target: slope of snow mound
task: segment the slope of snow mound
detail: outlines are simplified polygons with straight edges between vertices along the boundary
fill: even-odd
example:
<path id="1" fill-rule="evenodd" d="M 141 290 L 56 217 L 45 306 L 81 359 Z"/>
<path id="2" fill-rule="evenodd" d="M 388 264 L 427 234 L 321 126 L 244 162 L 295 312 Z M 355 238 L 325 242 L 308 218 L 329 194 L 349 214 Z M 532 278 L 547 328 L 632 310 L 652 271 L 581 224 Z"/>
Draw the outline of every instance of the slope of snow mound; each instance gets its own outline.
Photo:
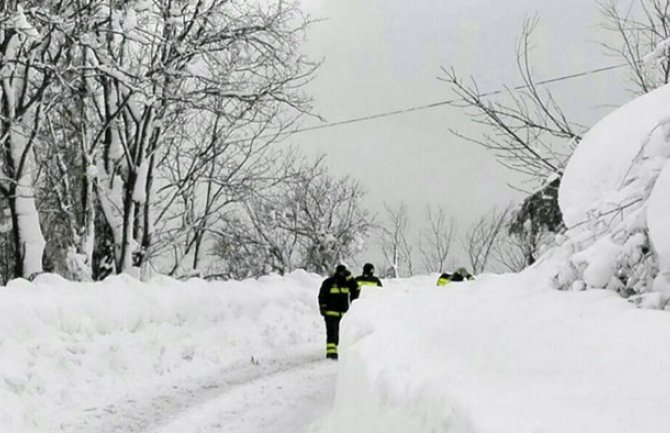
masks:
<path id="1" fill-rule="evenodd" d="M 589 219 L 589 213 L 602 208 L 624 185 L 634 160 L 640 153 L 641 149 L 656 126 L 670 117 L 669 103 L 670 99 L 670 85 L 666 85 L 628 103 L 611 113 L 589 130 L 577 147 L 568 164 L 561 182 L 559 193 L 559 204 L 567 227 L 572 227 Z"/>
<path id="2" fill-rule="evenodd" d="M 612 292 L 600 290 L 569 292 L 551 290 L 544 275 L 534 269 L 520 275 L 482 276 L 475 280 L 436 288 L 433 280 L 386 280 L 383 295 L 355 302 L 343 322 L 341 344 L 342 348 L 334 409 L 324 433 L 421 433 L 425 432 L 500 433 L 629 433 L 633 432 L 664 433 L 670 430 L 667 403 L 670 399 L 670 371 L 666 366 L 670 348 L 665 342 L 670 331 L 670 315 L 658 311 L 638 309 Z"/>

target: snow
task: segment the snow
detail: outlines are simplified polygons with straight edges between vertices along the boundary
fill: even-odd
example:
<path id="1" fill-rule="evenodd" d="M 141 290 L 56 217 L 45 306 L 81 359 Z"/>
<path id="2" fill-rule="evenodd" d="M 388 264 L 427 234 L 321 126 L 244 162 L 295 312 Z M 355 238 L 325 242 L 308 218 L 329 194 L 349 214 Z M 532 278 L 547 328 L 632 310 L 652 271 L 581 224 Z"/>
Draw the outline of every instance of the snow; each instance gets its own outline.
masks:
<path id="1" fill-rule="evenodd" d="M 28 38 L 35 38 L 39 37 L 39 33 L 28 20 L 25 15 L 22 6 L 17 5 L 16 12 L 12 18 L 12 25 L 17 32 Z"/>
<path id="2" fill-rule="evenodd" d="M 232 365 L 247 365 L 306 352 L 321 353 L 323 327 L 316 301 L 320 277 L 297 271 L 285 278 L 274 276 L 238 282 L 206 282 L 197 278 L 182 282 L 165 277 L 157 277 L 149 283 L 142 283 L 125 275 L 110 277 L 99 283 L 78 283 L 65 280 L 53 274 L 42 274 L 33 282 L 17 279 L 0 289 L 0 401 L 0 432 L 43 432 L 62 431 L 61 426 L 74 425 L 93 408 L 102 408 L 112 403 L 179 380 L 194 379 Z"/>
<path id="3" fill-rule="evenodd" d="M 76 283 L 45 273 L 32 282 L 17 278 L 0 291 L 0 432 L 137 432 L 412 433 L 434 432 L 483 433 L 664 433 L 670 430 L 670 369 L 666 368 L 670 353 L 670 314 L 670 285 L 670 118 L 664 110 L 670 98 L 668 85 L 625 105 L 594 126 L 580 143 L 562 178 L 559 200 L 568 228 L 533 266 L 520 274 L 478 275 L 475 280 L 435 287 L 438 274 L 384 281 L 384 290 L 365 290 L 342 320 L 339 362 L 323 361 L 324 326 L 315 300 L 322 277 L 302 272 L 235 282 L 207 282 L 196 277 L 182 282 L 159 275 L 146 284 L 122 274 L 97 283 Z M 116 194 L 102 203 L 110 208 Z"/>
<path id="4" fill-rule="evenodd" d="M 137 176 L 135 182 L 133 191 L 132 198 L 136 203 L 144 204 L 146 200 L 146 188 L 148 171 L 149 165 L 149 161 L 143 158 L 142 162 L 137 170 Z"/>
<path id="5" fill-rule="evenodd" d="M 666 85 L 634 100 L 617 109 L 589 130 L 577 147 L 566 168 L 559 190 L 559 202 L 566 225 L 572 227 L 589 219 L 589 213 L 611 200 L 613 195 L 617 193 L 628 176 L 633 162 L 647 141 L 651 132 L 668 117 L 667 103 L 670 98 L 670 85 Z"/>
<path id="6" fill-rule="evenodd" d="M 236 282 L 208 282 L 195 278 L 183 282 L 160 276 L 145 284 L 122 274 L 97 283 L 73 283 L 51 274 L 40 275 L 35 281 L 13 280 L 0 293 L 0 431 L 51 433 L 172 432 L 369 433 L 423 432 L 502 433 L 608 433 L 669 431 L 670 371 L 666 366 L 670 348 L 666 343 L 670 327 L 670 314 L 637 307 L 609 290 L 559 291 L 552 289 L 551 275 L 566 257 L 556 254 L 521 274 L 480 275 L 474 280 L 436 287 L 437 274 L 403 279 L 386 279 L 383 290 L 365 291 L 342 321 L 340 359 L 336 364 L 322 359 L 324 330 L 315 300 L 321 277 L 299 271 L 284 277 L 274 276 Z"/>
<path id="7" fill-rule="evenodd" d="M 657 180 L 653 190 L 649 198 L 647 206 L 647 220 L 654 250 L 658 255 L 663 270 L 670 271 L 670 224 L 667 224 L 670 220 L 670 181 L 670 160 L 668 160 Z"/>
<path id="8" fill-rule="evenodd" d="M 667 201 L 670 153 L 670 113 L 666 111 L 670 98 L 670 86 L 665 86 L 638 98 L 618 109 L 599 122 L 586 134 L 568 163 L 559 190 L 559 203 L 568 229 L 562 240 L 555 245 L 552 254 L 563 256 L 563 262 L 557 262 L 553 279 L 556 288 L 570 290 L 585 288 L 606 288 L 627 297 L 632 297 L 640 305 L 670 310 L 670 285 L 667 278 L 658 275 L 669 272 L 670 234 L 666 226 L 670 216 L 670 208 Z M 657 292 L 667 292 L 668 296 L 656 296 Z"/>
<path id="9" fill-rule="evenodd" d="M 334 407 L 322 433 L 488 432 L 599 433 L 670 432 L 670 415 L 666 412 L 670 397 L 670 371 L 665 367 L 670 351 L 665 341 L 670 330 L 670 316 L 662 312 L 638 309 L 610 291 L 561 292 L 551 289 L 545 271 L 534 269 L 519 275 L 479 276 L 477 280 L 437 288 L 432 277 L 385 281 L 384 295 L 355 302 L 343 322 L 340 360 Z"/>

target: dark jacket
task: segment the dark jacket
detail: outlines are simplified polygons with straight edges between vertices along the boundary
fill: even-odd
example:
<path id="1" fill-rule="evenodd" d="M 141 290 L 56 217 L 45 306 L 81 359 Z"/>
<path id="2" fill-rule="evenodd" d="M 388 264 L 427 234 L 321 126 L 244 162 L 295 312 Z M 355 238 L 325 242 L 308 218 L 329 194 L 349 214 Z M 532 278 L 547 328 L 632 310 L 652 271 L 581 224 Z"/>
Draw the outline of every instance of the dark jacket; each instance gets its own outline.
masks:
<path id="1" fill-rule="evenodd" d="M 363 287 L 367 286 L 382 287 L 382 283 L 380 279 L 373 275 L 364 274 L 355 278 L 356 284 L 357 286 L 352 295 L 351 299 L 352 301 L 358 298 Z"/>
<path id="2" fill-rule="evenodd" d="M 441 274 L 437 281 L 436 285 L 439 286 L 444 286 L 448 284 L 454 279 L 452 279 L 453 275 L 448 273 L 444 273 L 442 274 Z M 458 280 L 453 280 L 456 281 Z"/>
<path id="3" fill-rule="evenodd" d="M 352 293 L 358 289 L 354 278 L 349 274 L 347 275 L 334 275 L 324 280 L 320 289 L 318 298 L 320 311 L 323 316 L 330 316 L 341 317 L 349 308 Z"/>

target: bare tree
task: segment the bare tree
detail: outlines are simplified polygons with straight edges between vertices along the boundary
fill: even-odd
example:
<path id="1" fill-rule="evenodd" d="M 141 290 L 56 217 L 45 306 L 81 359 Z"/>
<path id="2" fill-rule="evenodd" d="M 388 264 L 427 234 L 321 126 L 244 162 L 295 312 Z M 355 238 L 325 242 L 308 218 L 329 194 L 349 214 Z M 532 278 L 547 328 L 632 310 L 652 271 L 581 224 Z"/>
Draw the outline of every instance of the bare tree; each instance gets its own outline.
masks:
<path id="1" fill-rule="evenodd" d="M 408 240 L 409 218 L 406 204 L 402 202 L 395 208 L 385 203 L 384 206 L 384 221 L 380 228 L 380 245 L 385 259 L 390 268 L 387 271 L 387 276 L 393 278 L 398 278 L 406 269 L 408 277 L 413 274 L 412 251 L 412 247 Z"/>
<path id="2" fill-rule="evenodd" d="M 494 258 L 500 237 L 506 234 L 508 220 L 511 212 L 510 206 L 502 210 L 493 209 L 478 219 L 470 228 L 465 235 L 463 246 L 468 258 L 473 274 L 481 273 L 494 263 L 490 262 Z"/>
<path id="3" fill-rule="evenodd" d="M 287 192 L 288 204 L 283 208 L 290 208 L 291 203 L 297 203 L 299 219 L 292 229 L 301 234 L 303 253 L 302 267 L 308 270 L 323 274 L 330 272 L 338 262 L 352 258 L 362 249 L 365 238 L 370 229 L 372 220 L 362 203 L 365 193 L 359 182 L 349 177 L 335 177 L 326 170 L 321 159 L 298 174 L 298 184 L 291 186 L 292 190 Z"/>
<path id="4" fill-rule="evenodd" d="M 425 269 L 429 272 L 442 272 L 447 265 L 455 235 L 456 225 L 453 218 L 448 218 L 446 212 L 442 206 L 435 211 L 429 206 L 427 210 L 428 229 L 422 230 L 420 240 L 419 249 L 423 257 Z"/>
<path id="5" fill-rule="evenodd" d="M 633 93 L 645 93 L 670 82 L 670 46 L 666 43 L 670 37 L 670 0 L 651 0 L 629 1 L 623 2 L 615 0 L 600 1 L 600 10 L 603 21 L 602 27 L 616 38 L 617 42 L 603 42 L 602 45 L 608 54 L 624 60 L 628 67 L 630 80 L 634 85 Z"/>
<path id="6" fill-rule="evenodd" d="M 292 168 L 291 172 L 275 185 L 264 191 L 255 191 L 247 197 L 237 215 L 231 218 L 238 223 L 222 225 L 217 228 L 220 237 L 215 253 L 225 260 L 223 274 L 248 273 L 255 274 L 270 271 L 285 273 L 299 267 L 314 272 L 324 274 L 330 272 L 337 263 L 353 258 L 362 248 L 364 240 L 372 224 L 371 218 L 361 204 L 364 192 L 359 183 L 349 178 L 332 176 L 324 166 L 323 158 L 319 158 L 312 165 L 304 165 L 298 162 Z M 226 251 L 235 251 L 234 242 L 239 242 L 240 250 L 247 248 L 258 260 L 251 269 L 231 269 L 230 266 L 250 266 L 248 261 L 231 260 L 224 255 Z"/>
<path id="7" fill-rule="evenodd" d="M 530 255 L 537 254 L 537 250 L 531 250 L 530 245 L 509 234 L 509 232 L 501 232 L 496 240 L 491 257 L 492 267 L 499 271 L 520 272 L 528 266 L 528 258 Z"/>
<path id="8" fill-rule="evenodd" d="M 39 216 L 36 204 L 35 182 L 37 177 L 37 168 L 34 157 L 34 149 L 39 137 L 39 126 L 45 112 L 49 111 L 49 102 L 45 98 L 46 92 L 56 79 L 58 73 L 53 66 L 58 64 L 65 51 L 62 41 L 63 35 L 59 33 L 50 14 L 58 15 L 60 5 L 51 5 L 35 1 L 17 2 L 11 1 L 5 3 L 0 13 L 0 138 L 3 150 L 0 162 L 0 191 L 7 201 L 11 214 L 14 257 L 14 275 L 28 277 L 41 271 L 45 242 L 40 225 Z"/>
<path id="9" fill-rule="evenodd" d="M 474 78 L 470 84 L 464 83 L 453 69 L 449 70 L 443 69 L 444 75 L 440 79 L 448 83 L 459 99 L 452 105 L 470 111 L 474 122 L 484 126 L 484 131 L 480 137 L 465 136 L 456 131 L 451 131 L 461 137 L 493 151 L 502 165 L 523 174 L 536 181 L 542 181 L 552 174 L 561 174 L 568 158 L 581 137 L 580 129 L 570 122 L 552 95 L 550 91 L 537 85 L 534 77 L 530 59 L 531 41 L 532 33 L 537 24 L 537 19 L 525 22 L 517 50 L 517 65 L 523 85 L 513 88 L 508 88 L 503 92 L 493 92 L 485 94 L 480 91 Z M 506 97 L 508 101 L 492 100 L 492 96 Z"/>
<path id="10" fill-rule="evenodd" d="M 309 108 L 309 99 L 299 90 L 317 67 L 298 53 L 299 39 L 309 22 L 293 2 L 234 4 L 227 0 L 184 2 L 113 2 L 94 0 L 83 2 L 58 2 L 60 15 L 52 12 L 55 30 L 69 30 L 67 55 L 40 63 L 59 65 L 58 90 L 50 93 L 54 107 L 39 125 L 46 145 L 43 154 L 55 157 L 42 159 L 44 214 L 54 214 L 53 221 L 63 220 L 54 248 L 74 244 L 90 265 L 96 252 L 103 252 L 111 242 L 114 270 L 120 272 L 144 263 L 151 254 L 160 252 L 161 242 L 153 250 L 155 226 L 174 231 L 170 216 L 187 212 L 193 215 L 182 239 L 186 250 L 193 250 L 193 265 L 198 265 L 210 218 L 248 186 L 236 182 L 240 169 L 262 159 L 256 155 Z M 253 176 L 261 172 L 256 163 Z M 39 7 L 31 12 L 40 17 Z"/>
<path id="11" fill-rule="evenodd" d="M 277 162 L 291 157 L 271 148 L 278 138 L 277 134 L 266 134 L 266 130 L 276 119 L 275 115 L 255 120 L 257 128 L 251 137 L 237 138 L 237 134 L 252 134 L 252 125 L 248 119 L 238 118 L 223 119 L 220 113 L 196 117 L 185 127 L 184 136 L 168 144 L 167 156 L 161 160 L 158 172 L 158 182 L 162 185 L 157 192 L 156 217 L 154 221 L 157 237 L 150 251 L 151 256 L 160 256 L 168 249 L 172 249 L 175 255 L 174 265 L 170 273 L 181 272 L 189 268 L 198 269 L 207 248 L 206 244 L 214 239 L 209 235 L 218 231 L 215 223 L 220 215 L 249 197 L 262 195 L 264 191 L 281 181 L 287 174 L 287 165 Z M 183 263 L 186 258 L 190 259 L 190 264 Z M 193 125 L 199 125 L 192 132 Z"/>

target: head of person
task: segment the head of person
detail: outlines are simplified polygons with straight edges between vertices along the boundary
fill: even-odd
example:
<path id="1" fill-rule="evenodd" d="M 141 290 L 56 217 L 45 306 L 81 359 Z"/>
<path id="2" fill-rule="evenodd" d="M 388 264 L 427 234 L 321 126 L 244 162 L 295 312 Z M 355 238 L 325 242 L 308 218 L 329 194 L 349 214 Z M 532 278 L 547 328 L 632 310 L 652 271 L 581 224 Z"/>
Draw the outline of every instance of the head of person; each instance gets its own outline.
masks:
<path id="1" fill-rule="evenodd" d="M 470 274 L 467 270 L 467 269 L 463 267 L 460 267 L 455 271 L 465 278 L 467 278 L 471 275 Z"/>
<path id="2" fill-rule="evenodd" d="M 350 273 L 347 268 L 346 265 L 342 264 L 338 264 L 335 269 L 335 276 L 345 277 Z"/>
<path id="3" fill-rule="evenodd" d="M 370 276 L 374 275 L 374 266 L 370 263 L 366 263 L 363 267 L 363 275 L 367 275 Z"/>

